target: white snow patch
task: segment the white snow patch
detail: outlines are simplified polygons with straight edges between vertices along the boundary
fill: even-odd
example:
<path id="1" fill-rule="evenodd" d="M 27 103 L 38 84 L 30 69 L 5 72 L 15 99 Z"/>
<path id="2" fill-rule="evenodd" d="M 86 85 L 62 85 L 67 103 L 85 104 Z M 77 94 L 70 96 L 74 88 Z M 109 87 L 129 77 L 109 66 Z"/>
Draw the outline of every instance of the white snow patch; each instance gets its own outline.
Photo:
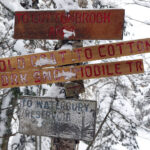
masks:
<path id="1" fill-rule="evenodd" d="M 77 2 L 76 1 L 68 0 L 54 0 L 55 3 L 57 7 L 56 9 L 61 10 L 63 9 L 64 10 L 67 12 L 71 10 L 72 8 L 72 10 L 75 9 L 80 9 L 80 7 L 79 7 Z"/>
<path id="2" fill-rule="evenodd" d="M 64 44 L 64 46 L 63 44 L 59 50 L 69 50 L 67 49 L 71 50 L 73 49 L 73 48 L 71 44 Z"/>
<path id="3" fill-rule="evenodd" d="M 18 11 L 22 11 L 25 10 L 20 4 L 20 0 L 0 0 L 1 3 L 7 7 L 5 8 L 9 8 L 12 12 Z"/>
<path id="4" fill-rule="evenodd" d="M 19 53 L 21 53 L 21 55 L 27 55 L 28 54 L 28 50 L 29 49 L 25 48 L 25 45 L 24 40 L 17 40 L 17 41 L 14 46 L 14 49 Z"/>
<path id="5" fill-rule="evenodd" d="M 47 64 L 51 65 L 55 65 L 56 64 L 56 60 L 52 59 L 44 58 L 40 58 L 40 59 L 36 61 L 35 65 L 38 66 L 49 65 Z"/>
<path id="6" fill-rule="evenodd" d="M 0 23 L 0 33 L 1 35 L 5 34 L 6 30 L 5 31 L 5 27 L 3 23 Z M 1 21 L 1 20 L 0 19 L 0 21 Z"/>
<path id="7" fill-rule="evenodd" d="M 79 150 L 86 150 L 87 146 L 87 144 L 83 143 L 85 142 L 80 141 L 79 146 Z"/>
<path id="8" fill-rule="evenodd" d="M 47 86 L 48 92 L 43 96 L 47 97 L 46 96 L 57 98 L 65 98 L 65 94 L 61 91 L 65 88 L 57 86 L 54 84 L 53 84 L 48 88 Z"/>
<path id="9" fill-rule="evenodd" d="M 43 119 L 42 118 L 38 118 L 37 121 L 37 125 L 38 127 L 42 127 Z"/>
<path id="10" fill-rule="evenodd" d="M 126 150 L 128 149 L 120 144 L 115 145 L 113 146 L 113 150 Z"/>
<path id="11" fill-rule="evenodd" d="M 41 53 L 46 52 L 40 48 L 36 48 L 35 51 L 35 53 Z"/>
<path id="12" fill-rule="evenodd" d="M 68 38 L 72 36 L 75 36 L 75 32 L 73 31 L 74 32 L 70 31 L 69 31 L 65 29 L 63 30 L 64 34 L 64 38 Z"/>
<path id="13" fill-rule="evenodd" d="M 67 80 L 71 79 L 71 78 L 76 76 L 76 74 L 75 73 L 62 71 L 60 74 L 59 72 L 57 77 L 59 78 L 60 77 L 64 77 L 66 81 Z"/>

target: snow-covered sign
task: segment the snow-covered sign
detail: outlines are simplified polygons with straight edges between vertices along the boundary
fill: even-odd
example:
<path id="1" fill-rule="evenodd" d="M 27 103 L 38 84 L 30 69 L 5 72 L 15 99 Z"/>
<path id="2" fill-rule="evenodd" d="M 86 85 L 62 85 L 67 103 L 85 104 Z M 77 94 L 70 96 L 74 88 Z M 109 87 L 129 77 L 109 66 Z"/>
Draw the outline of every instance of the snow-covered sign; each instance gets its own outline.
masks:
<path id="1" fill-rule="evenodd" d="M 138 60 L 132 60 L 113 62 L 109 63 L 93 64 L 74 66 L 70 66 L 53 68 L 33 69 L 25 71 L 11 72 L 0 73 L 0 88 L 7 88 L 23 86 L 34 85 L 63 82 L 71 81 L 88 79 L 97 78 L 107 77 L 125 75 L 129 74 L 144 73 L 143 60 L 140 59 Z"/>
<path id="2" fill-rule="evenodd" d="M 15 29 L 14 38 L 19 39 L 70 39 L 74 40 L 93 39 L 107 39 L 105 40 L 114 39 L 122 39 L 123 32 L 124 14 L 124 10 L 122 9 L 109 9 L 107 10 L 73 10 L 68 12 L 60 10 L 61 11 L 19 11 L 15 13 Z"/>
<path id="3" fill-rule="evenodd" d="M 95 129 L 96 107 L 96 101 L 81 100 L 69 99 L 58 99 L 47 97 L 38 97 L 24 96 L 20 99 L 19 120 L 19 132 L 24 134 L 42 136 L 58 137 L 70 139 L 74 139 L 88 141 L 92 141 L 95 133 Z"/>
<path id="4" fill-rule="evenodd" d="M 42 53 L 38 53 L 27 55 L 13 57 L 7 58 L 1 58 L 0 61 L 0 72 L 10 72 L 23 71 L 31 69 L 37 69 L 50 66 L 60 66 L 68 64 L 73 64 L 82 62 L 86 62 L 96 60 L 119 57 L 123 56 L 136 55 L 134 54 L 149 53 L 150 51 L 150 38 L 146 38 L 148 39 L 141 39 L 128 41 L 124 42 L 120 42 L 108 44 L 86 47 L 76 48 L 72 50 L 61 50 L 48 52 Z"/>

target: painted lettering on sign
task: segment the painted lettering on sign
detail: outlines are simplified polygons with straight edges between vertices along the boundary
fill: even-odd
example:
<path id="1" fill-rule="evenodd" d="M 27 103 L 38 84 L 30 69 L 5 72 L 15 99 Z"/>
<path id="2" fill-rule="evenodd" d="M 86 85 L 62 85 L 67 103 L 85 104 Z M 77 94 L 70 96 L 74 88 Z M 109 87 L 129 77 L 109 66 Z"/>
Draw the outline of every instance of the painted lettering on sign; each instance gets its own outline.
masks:
<path id="1" fill-rule="evenodd" d="M 111 17 L 110 19 L 111 13 L 111 11 L 71 11 L 68 13 L 64 13 L 64 11 L 56 11 L 58 12 L 52 11 L 54 12 L 48 11 L 50 12 L 34 12 L 30 13 L 26 12 L 17 12 L 16 15 L 16 22 L 17 24 L 22 23 L 26 24 L 30 23 L 37 24 L 50 23 L 54 20 L 56 22 L 60 22 L 62 24 L 72 23 L 76 24 L 85 23 L 110 23 Z"/>
<path id="2" fill-rule="evenodd" d="M 0 59 L 0 72 L 8 72 L 23 71 L 31 69 L 37 69 L 50 66 L 60 66 L 68 64 L 72 64 L 77 63 L 90 61 L 95 60 L 99 60 L 103 59 L 112 58 L 123 56 L 127 56 L 137 54 L 145 53 L 149 53 L 150 51 L 150 39 L 140 39 L 138 40 L 130 41 L 115 43 L 101 45 L 88 47 L 78 48 L 72 50 L 64 50 L 48 52 L 44 53 L 40 53 L 28 55 L 14 57 L 8 58 L 4 58 Z"/>
<path id="3" fill-rule="evenodd" d="M 95 124 L 96 106 L 96 102 L 94 101 L 89 101 L 85 100 L 83 101 L 79 100 L 63 99 L 58 99 L 47 97 L 33 97 L 25 96 L 20 99 L 19 122 L 20 120 L 19 127 L 19 132 L 25 134 L 41 136 L 48 136 L 65 138 L 72 139 L 81 139 L 87 141 L 92 141 L 95 133 Z"/>
<path id="4" fill-rule="evenodd" d="M 67 13 L 64 11 L 28 11 L 24 12 L 20 11 L 15 13 L 15 32 L 14 37 L 17 39 L 71 39 L 77 39 L 75 40 L 84 39 L 122 39 L 123 26 L 124 20 L 124 10 L 120 9 L 110 9 L 108 10 L 76 10 L 70 11 Z M 68 32 L 73 32 L 74 34 L 68 36 L 64 35 Z"/>
<path id="5" fill-rule="evenodd" d="M 109 63 L 96 64 L 75 66 L 62 67 L 54 68 L 48 68 L 36 70 L 32 70 L 16 72 L 12 72 L 0 73 L 0 88 L 6 88 L 23 86 L 32 85 L 36 85 L 50 83 L 55 83 L 62 82 L 79 80 L 97 78 L 107 77 L 125 75 L 129 74 L 142 73 L 144 72 L 143 64 L 143 60 L 133 60 L 129 61 L 125 61 Z"/>

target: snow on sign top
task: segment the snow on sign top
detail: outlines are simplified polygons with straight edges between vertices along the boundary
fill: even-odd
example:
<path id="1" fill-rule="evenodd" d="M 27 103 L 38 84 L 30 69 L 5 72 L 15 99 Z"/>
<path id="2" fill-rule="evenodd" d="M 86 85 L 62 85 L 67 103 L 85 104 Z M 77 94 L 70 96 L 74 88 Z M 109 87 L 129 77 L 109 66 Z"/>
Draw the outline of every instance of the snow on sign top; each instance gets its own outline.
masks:
<path id="1" fill-rule="evenodd" d="M 77 10 L 69 11 L 68 13 L 64 11 L 17 11 L 15 14 L 15 31 L 14 38 L 17 39 L 68 39 L 72 40 L 97 39 L 105 40 L 118 39 L 122 39 L 123 28 L 124 18 L 124 10 L 122 9 L 110 9 L 106 10 Z"/>

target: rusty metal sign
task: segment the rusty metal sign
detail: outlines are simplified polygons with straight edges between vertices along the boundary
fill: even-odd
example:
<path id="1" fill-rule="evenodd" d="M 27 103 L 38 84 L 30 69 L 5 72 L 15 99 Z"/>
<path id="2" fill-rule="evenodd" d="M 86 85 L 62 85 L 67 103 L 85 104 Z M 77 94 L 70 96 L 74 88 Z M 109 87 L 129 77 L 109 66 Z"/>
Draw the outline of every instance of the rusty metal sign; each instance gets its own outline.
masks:
<path id="1" fill-rule="evenodd" d="M 95 129 L 96 107 L 96 101 L 83 100 L 67 99 L 59 99 L 47 97 L 38 97 L 24 96 L 20 98 L 19 120 L 19 132 L 23 134 L 40 136 L 59 137 L 61 138 L 72 139 L 88 141 L 92 141 L 95 133 Z"/>
<path id="2" fill-rule="evenodd" d="M 94 39 L 108 39 L 122 39 L 123 35 L 124 14 L 124 10 L 122 9 L 108 9 L 106 10 L 74 10 L 67 12 L 61 10 L 59 11 L 19 11 L 15 12 L 15 25 L 14 38 L 17 39 L 62 39 L 60 40 L 66 39 L 73 40 Z"/>

